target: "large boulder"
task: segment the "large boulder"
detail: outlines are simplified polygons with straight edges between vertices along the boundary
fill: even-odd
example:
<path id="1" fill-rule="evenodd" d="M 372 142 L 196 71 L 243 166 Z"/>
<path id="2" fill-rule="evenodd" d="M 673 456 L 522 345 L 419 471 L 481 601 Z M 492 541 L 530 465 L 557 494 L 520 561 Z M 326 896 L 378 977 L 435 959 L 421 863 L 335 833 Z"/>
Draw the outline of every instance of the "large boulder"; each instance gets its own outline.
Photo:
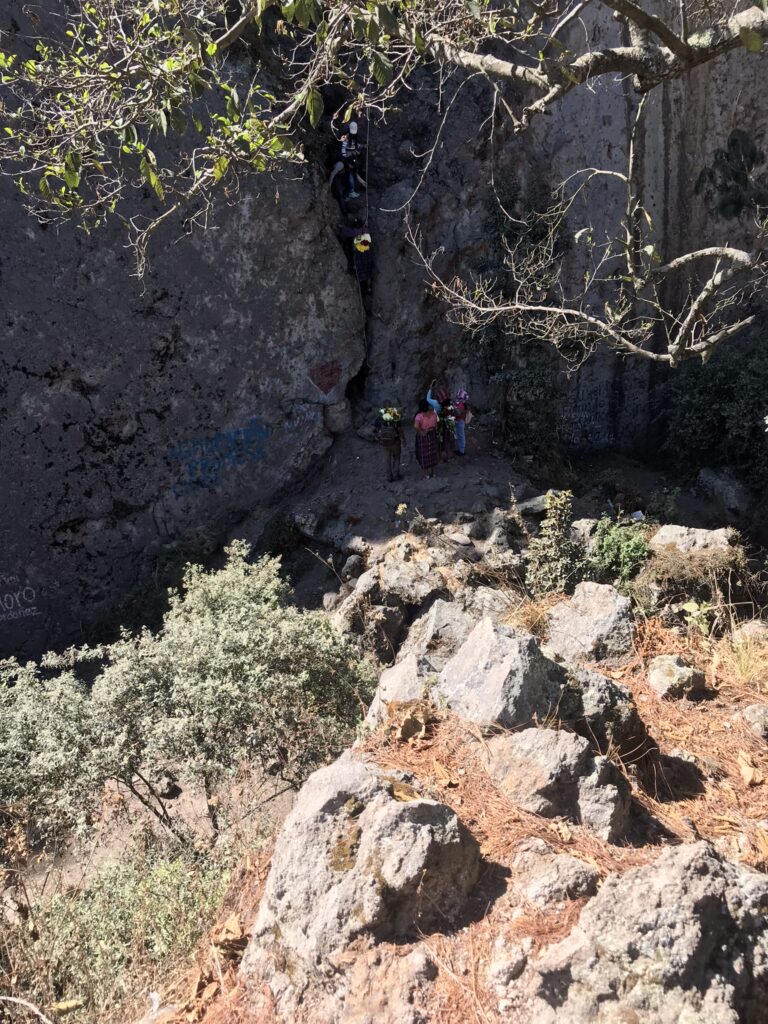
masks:
<path id="1" fill-rule="evenodd" d="M 536 964 L 537 988 L 532 1017 L 540 1024 L 613 1024 L 618 1021 L 651 1024 L 764 1024 L 768 1002 L 768 877 L 727 861 L 708 843 L 700 842 L 667 850 L 651 864 L 608 879 L 582 913 L 578 924 L 567 938 L 548 949 Z"/>
<path id="2" fill-rule="evenodd" d="M 571 601 L 558 603 L 548 612 L 549 636 L 549 646 L 564 659 L 572 661 L 596 661 L 625 654 L 630 650 L 632 643 L 633 623 L 630 600 L 619 593 L 613 586 L 584 581 L 576 587 Z"/>
<path id="3" fill-rule="evenodd" d="M 562 686 L 562 670 L 541 653 L 538 643 L 533 637 L 493 623 L 490 618 L 484 618 L 475 628 L 459 650 L 444 667 L 434 692 L 457 714 L 486 727 L 496 725 L 513 727 L 530 724 L 534 719 L 542 720 L 556 710 Z"/>
<path id="4" fill-rule="evenodd" d="M 417 658 L 420 671 L 427 673 L 438 673 L 471 631 L 476 620 L 457 603 L 438 599 L 431 606 L 428 611 L 419 616 L 410 627 L 407 637 L 400 650 L 400 658 L 413 654 Z"/>
<path id="5" fill-rule="evenodd" d="M 448 593 L 443 577 L 433 569 L 428 561 L 405 561 L 395 557 L 387 559 L 378 566 L 378 590 L 382 603 L 421 607 L 429 600 Z"/>
<path id="6" fill-rule="evenodd" d="M 672 548 L 684 554 L 694 552 L 698 553 L 716 550 L 725 552 L 737 542 L 737 534 L 733 529 L 725 528 L 710 530 L 673 525 L 664 525 L 653 535 L 648 544 L 653 551 L 660 552 L 667 548 Z"/>
<path id="7" fill-rule="evenodd" d="M 596 672 L 577 665 L 560 665 L 545 656 L 534 637 L 495 623 L 485 617 L 475 628 L 458 651 L 446 664 L 433 691 L 435 698 L 444 700 L 452 711 L 486 728 L 496 726 L 514 728 L 544 721 L 552 715 L 589 741 L 596 752 L 616 751 L 626 758 L 639 757 L 647 750 L 649 741 L 647 731 L 627 688 Z"/>
<path id="8" fill-rule="evenodd" d="M 628 824 L 630 804 L 630 788 L 619 771 L 604 757 L 593 757 L 587 740 L 572 733 L 549 729 L 528 728 L 518 732 L 493 736 L 485 742 L 488 771 L 503 792 L 522 808 L 545 817 L 564 817 L 573 822 L 587 826 L 607 841 L 615 841 L 622 837 Z"/>
<path id="9" fill-rule="evenodd" d="M 345 754 L 335 763 L 314 773 L 302 788 L 277 840 L 266 886 L 242 968 L 246 978 L 268 984 L 285 1018 L 302 980 L 333 969 L 335 957 L 359 935 L 382 941 L 455 920 L 479 874 L 479 846 L 449 807 L 419 797 L 412 787 Z"/>

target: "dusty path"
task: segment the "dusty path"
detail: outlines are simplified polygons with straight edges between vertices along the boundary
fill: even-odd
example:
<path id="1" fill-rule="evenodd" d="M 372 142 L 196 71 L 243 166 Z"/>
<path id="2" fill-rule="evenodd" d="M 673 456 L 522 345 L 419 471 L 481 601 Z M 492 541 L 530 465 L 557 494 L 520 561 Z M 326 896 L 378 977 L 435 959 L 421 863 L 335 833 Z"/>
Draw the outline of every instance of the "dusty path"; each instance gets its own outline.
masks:
<path id="1" fill-rule="evenodd" d="M 513 489 L 519 499 L 535 492 L 521 475 L 512 468 L 511 462 L 499 452 L 480 429 L 469 430 L 465 457 L 454 456 L 449 462 L 439 464 L 432 479 L 425 478 L 415 458 L 413 432 L 406 427 L 406 442 L 402 456 L 402 480 L 389 483 L 386 479 L 382 449 L 379 445 L 350 433 L 339 438 L 330 451 L 321 472 L 289 505 L 344 519 L 349 525 L 348 532 L 358 533 L 375 548 L 387 542 L 401 530 L 403 521 L 417 512 L 449 522 L 462 513 L 479 512 L 508 502 Z M 398 505 L 408 506 L 402 515 L 397 515 Z"/>

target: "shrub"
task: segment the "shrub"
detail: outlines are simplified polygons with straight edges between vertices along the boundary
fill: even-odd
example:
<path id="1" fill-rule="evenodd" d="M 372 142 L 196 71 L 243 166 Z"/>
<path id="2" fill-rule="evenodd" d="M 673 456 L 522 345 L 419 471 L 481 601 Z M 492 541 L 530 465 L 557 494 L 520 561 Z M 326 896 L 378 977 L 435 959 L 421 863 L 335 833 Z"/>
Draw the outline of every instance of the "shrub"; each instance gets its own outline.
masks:
<path id="1" fill-rule="evenodd" d="M 58 888 L 52 894 L 44 893 L 16 924 L 6 924 L 0 954 L 0 985 L 5 991 L 16 992 L 41 1007 L 70 1002 L 76 1011 L 66 1018 L 78 1023 L 127 1019 L 121 1014 L 114 1016 L 122 1003 L 153 983 L 189 954 L 218 911 L 229 879 L 228 865 L 211 856 L 170 854 L 152 846 L 134 850 L 127 858 L 99 869 L 82 892 Z"/>
<path id="2" fill-rule="evenodd" d="M 737 601 L 747 592 L 751 584 L 743 548 L 736 546 L 728 549 L 714 549 L 697 552 L 682 552 L 672 546 L 655 552 L 629 586 L 630 595 L 646 614 L 653 614 L 665 605 L 691 600 L 725 610 L 725 606 Z"/>
<path id="3" fill-rule="evenodd" d="M 569 490 L 557 493 L 551 492 L 547 498 L 547 510 L 539 532 L 530 544 L 527 553 L 528 561 L 526 579 L 529 589 L 536 595 L 554 592 L 569 592 L 586 576 L 587 562 L 584 546 L 571 539 L 570 530 L 572 519 L 572 494 Z"/>
<path id="4" fill-rule="evenodd" d="M 645 534 L 647 529 L 639 524 L 622 525 L 605 516 L 599 521 L 595 534 L 595 547 L 593 562 L 598 577 L 605 578 L 618 585 L 626 585 L 637 573 L 650 554 Z"/>
<path id="5" fill-rule="evenodd" d="M 81 650 L 44 658 L 42 667 L 5 662 L 0 667 L 7 694 L 0 718 L 0 804 L 25 804 L 36 827 L 46 836 L 84 821 L 99 804 L 101 786 L 113 779 L 123 784 L 168 827 L 173 827 L 167 809 L 149 780 L 170 763 L 185 777 L 202 784 L 209 798 L 219 781 L 247 759 L 295 784 L 346 745 L 373 684 L 370 670 L 320 613 L 302 611 L 286 603 L 291 591 L 279 575 L 279 559 L 264 558 L 249 564 L 246 544 L 232 545 L 225 568 L 215 572 L 188 566 L 181 593 L 172 594 L 161 632 L 127 636 L 106 648 Z M 80 664 L 98 657 L 103 663 L 89 695 L 74 672 Z M 208 805 L 216 827 L 215 801 Z"/>

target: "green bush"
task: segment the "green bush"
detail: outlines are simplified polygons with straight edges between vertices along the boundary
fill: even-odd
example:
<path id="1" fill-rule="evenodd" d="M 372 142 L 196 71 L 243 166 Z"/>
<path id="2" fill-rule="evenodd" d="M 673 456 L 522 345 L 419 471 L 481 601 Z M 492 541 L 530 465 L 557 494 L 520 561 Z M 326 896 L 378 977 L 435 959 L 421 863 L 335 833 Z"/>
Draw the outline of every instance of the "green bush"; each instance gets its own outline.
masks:
<path id="1" fill-rule="evenodd" d="M 639 524 L 622 525 L 605 516 L 599 521 L 595 534 L 595 549 L 592 561 L 598 577 L 619 585 L 626 585 L 637 573 L 651 553 L 645 536 L 647 528 Z"/>
<path id="2" fill-rule="evenodd" d="M 84 891 L 59 891 L 39 897 L 26 919 L 5 927 L 3 947 L 0 953 L 0 987 L 41 1006 L 70 1001 L 81 1006 L 66 1019 L 91 1024 L 111 1019 L 121 1004 L 157 980 L 165 981 L 164 974 L 189 957 L 201 935 L 216 917 L 229 880 L 229 867 L 210 856 L 171 855 L 153 847 L 135 850 L 127 859 L 99 868 Z"/>
<path id="3" fill-rule="evenodd" d="M 766 411 L 766 381 L 768 377 L 768 349 L 764 340 L 753 337 L 744 341 L 734 342 L 717 349 L 707 365 L 689 361 L 673 373 L 665 386 L 664 405 L 668 417 L 666 451 L 682 470 L 689 473 L 705 466 L 732 468 L 757 490 L 768 490 L 768 452 L 763 421 Z"/>
<path id="4" fill-rule="evenodd" d="M 172 594 L 161 632 L 125 636 L 107 647 L 47 656 L 40 666 L 0 662 L 0 681 L 6 693 L 0 717 L 0 805 L 24 806 L 40 836 L 47 837 L 84 822 L 99 805 L 103 784 L 117 780 L 169 827 L 173 827 L 165 805 L 152 787 L 151 777 L 171 764 L 181 777 L 201 783 L 209 797 L 223 778 L 247 760 L 295 785 L 346 745 L 372 688 L 372 672 L 320 612 L 304 612 L 286 603 L 291 591 L 279 575 L 279 559 L 264 558 L 249 564 L 247 546 L 238 542 L 229 549 L 227 565 L 217 572 L 188 566 L 181 593 Z M 98 659 L 102 665 L 89 694 L 76 675 L 80 664 Z M 215 801 L 209 805 L 216 827 Z"/>
<path id="5" fill-rule="evenodd" d="M 551 592 L 569 592 L 587 576 L 588 563 L 583 545 L 572 540 L 570 534 L 572 519 L 572 493 L 568 491 L 549 494 L 547 498 L 547 511 L 538 534 L 530 543 L 527 553 L 526 583 L 533 594 L 538 595 Z"/>

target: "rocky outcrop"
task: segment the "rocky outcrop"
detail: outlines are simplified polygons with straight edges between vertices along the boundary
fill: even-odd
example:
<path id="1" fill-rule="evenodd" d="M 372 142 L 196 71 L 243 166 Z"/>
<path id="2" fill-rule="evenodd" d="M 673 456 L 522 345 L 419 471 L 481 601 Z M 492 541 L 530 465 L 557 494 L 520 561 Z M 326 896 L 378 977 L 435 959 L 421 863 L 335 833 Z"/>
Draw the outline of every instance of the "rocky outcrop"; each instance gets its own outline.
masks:
<path id="1" fill-rule="evenodd" d="M 762 1024 L 768 993 L 768 931 L 764 911 L 768 896 L 768 878 L 727 861 L 705 842 L 664 851 L 652 865 L 609 878 L 583 912 L 577 926 L 565 940 L 549 949 L 536 965 L 538 984 L 534 1016 L 538 1024 L 566 1021 L 570 1024 L 606 1024 L 617 1020 L 675 1024 L 681 1021 L 722 1024 Z"/>
<path id="2" fill-rule="evenodd" d="M 736 542 L 737 536 L 734 530 L 727 528 L 709 530 L 673 525 L 663 525 L 650 539 L 649 545 L 653 551 L 661 552 L 666 548 L 672 548 L 683 554 L 716 551 L 728 551 Z"/>
<path id="3" fill-rule="evenodd" d="M 489 618 L 483 618 L 456 654 L 445 666 L 433 691 L 435 698 L 443 701 L 457 714 L 487 728 L 498 726 L 513 728 L 557 718 L 605 752 L 612 748 L 624 754 L 638 757 L 646 748 L 648 737 L 629 690 L 596 672 L 574 665 L 561 666 L 545 656 L 535 637 L 496 624 Z"/>
<path id="4" fill-rule="evenodd" d="M 561 673 L 557 666 L 543 655 L 536 640 L 531 636 L 497 625 L 487 618 L 478 624 L 457 653 L 445 666 L 434 692 L 438 700 L 444 700 L 449 708 L 459 715 L 483 726 L 498 725 L 509 728 L 528 724 L 537 718 L 542 720 L 555 711 L 562 686 Z"/>
<path id="5" fill-rule="evenodd" d="M 459 914 L 479 872 L 479 845 L 447 806 L 421 798 L 413 786 L 396 776 L 388 776 L 347 754 L 331 765 L 314 773 L 303 787 L 277 841 L 266 887 L 242 970 L 246 978 L 268 984 L 283 1015 L 289 1017 L 304 986 L 316 975 L 323 976 L 355 937 L 364 936 L 379 942 L 452 920 Z"/>
<path id="6" fill-rule="evenodd" d="M 530 728 L 517 732 L 490 737 L 485 744 L 488 771 L 503 792 L 524 809 L 546 817 L 562 817 L 590 828 L 602 838 L 614 842 L 622 837 L 628 824 L 630 801 L 629 787 L 622 775 L 605 757 L 592 757 L 589 743 L 581 737 L 563 731 Z"/>
<path id="7" fill-rule="evenodd" d="M 592 582 L 581 582 L 576 588 L 570 601 L 561 603 L 552 608 L 547 614 L 549 630 L 548 644 L 560 657 L 570 661 L 597 661 L 626 654 L 631 649 L 633 630 L 633 621 L 630 601 L 611 586 Z"/>
<path id="8" fill-rule="evenodd" d="M 523 897 L 541 908 L 565 901 L 593 896 L 597 890 L 599 875 L 595 868 L 574 856 L 555 852 L 549 844 L 539 839 L 530 839 L 523 842 L 512 861 L 512 870 L 516 885 Z"/>

